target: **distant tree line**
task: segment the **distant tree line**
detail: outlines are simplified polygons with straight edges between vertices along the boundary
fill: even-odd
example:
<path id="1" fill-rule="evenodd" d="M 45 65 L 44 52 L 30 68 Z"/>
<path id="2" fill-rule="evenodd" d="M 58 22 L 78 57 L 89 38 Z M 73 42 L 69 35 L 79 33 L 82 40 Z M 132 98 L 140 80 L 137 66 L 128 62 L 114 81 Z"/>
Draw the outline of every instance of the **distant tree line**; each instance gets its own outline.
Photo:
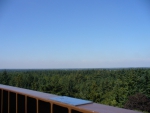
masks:
<path id="1" fill-rule="evenodd" d="M 139 110 L 150 112 L 150 69 L 148 68 L 132 68 L 130 69 L 95 69 L 73 70 L 70 69 L 66 70 L 1 70 L 0 73 L 0 84 L 3 84 L 25 88 L 39 91 L 49 93 L 60 95 L 64 95 L 79 98 L 90 100 L 99 103 L 114 106 L 130 109 Z"/>

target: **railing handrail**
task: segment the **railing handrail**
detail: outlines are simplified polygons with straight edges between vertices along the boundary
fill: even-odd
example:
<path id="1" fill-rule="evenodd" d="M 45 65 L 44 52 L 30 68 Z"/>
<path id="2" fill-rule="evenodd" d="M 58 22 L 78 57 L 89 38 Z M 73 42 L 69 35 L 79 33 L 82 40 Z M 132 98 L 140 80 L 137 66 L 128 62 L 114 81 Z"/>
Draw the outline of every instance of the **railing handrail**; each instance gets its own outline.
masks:
<path id="1" fill-rule="evenodd" d="M 96 103 L 92 103 L 83 105 L 75 106 L 63 103 L 49 99 L 52 97 L 56 97 L 59 95 L 50 94 L 37 91 L 26 89 L 10 86 L 0 84 L 0 89 L 2 94 L 1 93 L 1 98 L 3 98 L 2 96 L 3 96 L 3 91 L 7 91 L 9 96 L 10 91 L 11 92 L 12 92 L 16 94 L 17 95 L 24 95 L 27 99 L 27 97 L 34 98 L 37 100 L 41 100 L 53 104 L 64 107 L 69 109 L 69 113 L 71 113 L 71 109 L 76 110 L 83 113 L 136 113 L 139 111 L 136 111 L 120 108 L 115 107 L 101 104 Z M 1 100 L 1 108 L 2 106 L 2 99 Z M 38 109 L 37 107 L 36 109 Z M 1 112 L 2 113 L 2 109 Z M 52 113 L 52 110 L 51 111 Z"/>

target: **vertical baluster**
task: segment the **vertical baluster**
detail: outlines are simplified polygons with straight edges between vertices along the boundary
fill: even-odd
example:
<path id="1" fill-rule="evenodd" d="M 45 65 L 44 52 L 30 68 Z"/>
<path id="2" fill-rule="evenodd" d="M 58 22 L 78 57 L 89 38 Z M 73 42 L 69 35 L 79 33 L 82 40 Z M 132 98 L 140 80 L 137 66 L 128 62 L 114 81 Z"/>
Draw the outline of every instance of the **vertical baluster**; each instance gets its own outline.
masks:
<path id="1" fill-rule="evenodd" d="M 27 113 L 27 96 L 25 94 L 25 113 Z"/>
<path id="2" fill-rule="evenodd" d="M 68 111 L 68 113 L 71 113 L 71 108 L 69 106 Z"/>
<path id="3" fill-rule="evenodd" d="M 1 113 L 3 113 L 3 90 L 1 90 Z"/>
<path id="4" fill-rule="evenodd" d="M 16 113 L 18 113 L 18 94 L 16 92 Z"/>
<path id="5" fill-rule="evenodd" d="M 10 113 L 10 92 L 8 90 L 8 98 L 7 96 L 8 100 L 8 113 Z"/>
<path id="6" fill-rule="evenodd" d="M 36 105 L 37 113 L 39 113 L 38 104 L 38 99 L 36 99 Z"/>
<path id="7" fill-rule="evenodd" d="M 50 106 L 50 113 L 53 113 L 53 103 L 51 103 Z"/>

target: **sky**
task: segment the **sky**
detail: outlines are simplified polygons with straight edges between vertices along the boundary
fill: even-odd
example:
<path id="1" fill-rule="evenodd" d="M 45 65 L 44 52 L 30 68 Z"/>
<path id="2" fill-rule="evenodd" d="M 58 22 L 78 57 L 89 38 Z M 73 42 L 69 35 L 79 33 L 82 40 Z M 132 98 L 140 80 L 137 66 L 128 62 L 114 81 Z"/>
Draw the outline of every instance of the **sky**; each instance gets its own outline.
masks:
<path id="1" fill-rule="evenodd" d="M 150 0 L 0 0 L 0 69 L 46 69 L 69 68 L 117 68 L 140 67 L 150 67 Z"/>

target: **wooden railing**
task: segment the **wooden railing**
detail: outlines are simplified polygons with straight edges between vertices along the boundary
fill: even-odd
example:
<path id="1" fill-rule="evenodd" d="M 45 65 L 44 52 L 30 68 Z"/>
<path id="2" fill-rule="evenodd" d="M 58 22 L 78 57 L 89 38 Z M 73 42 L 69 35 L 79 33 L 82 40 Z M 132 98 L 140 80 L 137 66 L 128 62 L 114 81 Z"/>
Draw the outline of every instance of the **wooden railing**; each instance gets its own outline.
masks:
<path id="1" fill-rule="evenodd" d="M 100 104 L 95 103 L 91 103 L 82 105 L 78 105 L 76 106 L 68 104 L 61 102 L 56 101 L 49 98 L 59 97 L 56 95 L 40 92 L 26 89 L 9 86 L 0 84 L 0 113 L 137 113 L 137 111 L 135 111 L 119 108 L 114 107 Z"/>

